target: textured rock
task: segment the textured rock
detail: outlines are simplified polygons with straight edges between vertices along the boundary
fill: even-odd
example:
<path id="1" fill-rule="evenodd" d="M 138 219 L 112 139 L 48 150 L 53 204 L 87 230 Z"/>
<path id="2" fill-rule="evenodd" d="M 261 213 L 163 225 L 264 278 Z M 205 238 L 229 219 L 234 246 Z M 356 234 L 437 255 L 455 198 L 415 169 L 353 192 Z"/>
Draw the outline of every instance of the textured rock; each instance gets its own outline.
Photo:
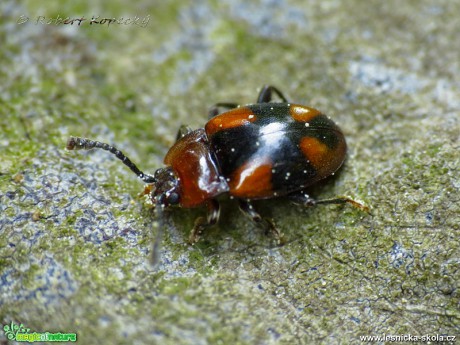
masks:
<path id="1" fill-rule="evenodd" d="M 19 4 L 4 0 L 0 6 L 0 252 L 0 322 L 22 324 L 33 332 L 75 332 L 80 343 L 141 344 L 253 344 L 360 343 L 359 335 L 459 335 L 460 227 L 460 150 L 459 39 L 459 2 L 415 1 L 309 1 L 224 1 L 208 1 L 155 3 L 118 1 L 92 8 L 84 5 Z M 253 102 L 262 84 L 276 84 L 291 100 L 318 108 L 338 122 L 346 134 L 350 149 L 347 162 L 339 174 L 311 192 L 320 199 L 347 194 L 371 206 L 372 216 L 348 207 L 330 206 L 305 210 L 287 204 L 283 199 L 256 203 L 261 213 L 274 219 L 289 242 L 278 248 L 243 216 L 231 201 L 225 201 L 220 225 L 210 230 L 193 248 L 185 244 L 194 219 L 205 210 L 172 210 L 161 224 L 166 228 L 159 267 L 154 271 L 148 261 L 158 224 L 147 201 L 137 197 L 143 186 L 127 168 L 105 152 L 65 152 L 67 136 L 79 135 L 114 143 L 149 173 L 158 168 L 181 123 L 197 128 L 204 124 L 208 106 L 220 101 Z M 104 18 L 116 18 L 118 22 L 101 22 Z"/>

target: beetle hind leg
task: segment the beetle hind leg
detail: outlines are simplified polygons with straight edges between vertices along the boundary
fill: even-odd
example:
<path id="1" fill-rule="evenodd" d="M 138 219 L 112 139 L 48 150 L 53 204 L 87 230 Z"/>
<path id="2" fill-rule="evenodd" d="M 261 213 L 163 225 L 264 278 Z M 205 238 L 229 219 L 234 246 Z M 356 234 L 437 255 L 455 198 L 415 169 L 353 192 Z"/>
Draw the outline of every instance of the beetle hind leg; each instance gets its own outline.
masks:
<path id="1" fill-rule="evenodd" d="M 269 235 L 269 234 L 273 236 L 277 242 L 277 244 L 283 244 L 283 235 L 277 228 L 272 220 L 267 218 L 263 218 L 254 208 L 252 204 L 247 200 L 239 199 L 239 206 L 240 210 L 251 218 L 256 224 L 260 226 L 264 229 L 266 234 Z"/>
<path id="2" fill-rule="evenodd" d="M 206 204 L 208 210 L 207 217 L 200 217 L 195 220 L 194 228 L 192 230 L 189 236 L 189 243 L 193 245 L 198 242 L 204 230 L 209 227 L 215 225 L 218 221 L 220 213 L 220 206 L 217 200 L 211 199 Z"/>
<path id="3" fill-rule="evenodd" d="M 258 96 L 257 101 L 257 103 L 267 103 L 271 101 L 272 99 L 272 93 L 274 92 L 284 103 L 288 103 L 287 99 L 286 98 L 280 90 L 273 86 L 269 85 L 264 85 Z"/>
<path id="4" fill-rule="evenodd" d="M 358 202 L 350 198 L 346 197 L 339 197 L 330 199 L 316 200 L 312 198 L 304 192 L 300 192 L 289 195 L 289 199 L 293 202 L 301 205 L 307 207 L 311 207 L 320 204 L 349 204 L 354 207 L 364 211 L 368 213 L 370 212 L 369 207 Z"/>

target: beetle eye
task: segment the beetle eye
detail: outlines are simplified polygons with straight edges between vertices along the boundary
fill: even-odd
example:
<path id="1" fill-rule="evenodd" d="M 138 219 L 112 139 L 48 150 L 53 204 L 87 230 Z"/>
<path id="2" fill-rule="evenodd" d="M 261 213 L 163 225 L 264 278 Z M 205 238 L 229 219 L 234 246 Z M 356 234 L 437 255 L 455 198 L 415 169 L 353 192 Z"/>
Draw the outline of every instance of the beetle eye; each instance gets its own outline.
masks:
<path id="1" fill-rule="evenodd" d="M 168 204 L 174 205 L 179 203 L 179 199 L 180 199 L 178 194 L 174 192 L 172 193 L 170 193 L 167 197 Z"/>

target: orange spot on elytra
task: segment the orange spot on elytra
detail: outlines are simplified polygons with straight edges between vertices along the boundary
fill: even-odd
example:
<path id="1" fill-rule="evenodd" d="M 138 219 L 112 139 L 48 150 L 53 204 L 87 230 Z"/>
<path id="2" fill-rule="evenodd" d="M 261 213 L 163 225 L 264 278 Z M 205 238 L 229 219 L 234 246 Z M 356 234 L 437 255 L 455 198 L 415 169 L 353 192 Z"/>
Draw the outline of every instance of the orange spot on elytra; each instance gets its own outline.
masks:
<path id="1" fill-rule="evenodd" d="M 326 144 L 322 143 L 321 141 L 316 138 L 312 137 L 303 137 L 300 142 L 300 147 L 304 155 L 310 162 L 314 166 L 317 171 L 321 170 L 331 155 L 328 148 Z"/>
<path id="2" fill-rule="evenodd" d="M 254 160 L 243 165 L 233 173 L 231 180 L 229 182 L 230 192 L 233 196 L 245 198 L 262 198 L 272 196 L 273 193 L 271 179 L 272 181 L 272 164 L 269 162 L 265 162 L 258 160 Z"/>
<path id="3" fill-rule="evenodd" d="M 209 120 L 205 127 L 206 134 L 210 136 L 222 130 L 239 127 L 246 124 L 254 122 L 257 118 L 249 108 L 245 107 L 241 107 L 229 111 L 219 115 Z"/>
<path id="4" fill-rule="evenodd" d="M 297 121 L 304 122 L 308 122 L 317 116 L 322 114 L 321 112 L 316 109 L 300 105 L 295 105 L 295 104 L 290 106 L 289 111 L 292 118 L 293 118 Z"/>
<path id="5" fill-rule="evenodd" d="M 344 160 L 346 151 L 346 144 L 343 136 L 338 136 L 339 141 L 336 147 L 332 148 L 329 147 L 319 139 L 312 137 L 303 137 L 300 141 L 300 148 L 305 157 L 313 166 L 316 170 L 317 175 L 321 178 L 327 177 L 338 169 L 342 164 Z"/>

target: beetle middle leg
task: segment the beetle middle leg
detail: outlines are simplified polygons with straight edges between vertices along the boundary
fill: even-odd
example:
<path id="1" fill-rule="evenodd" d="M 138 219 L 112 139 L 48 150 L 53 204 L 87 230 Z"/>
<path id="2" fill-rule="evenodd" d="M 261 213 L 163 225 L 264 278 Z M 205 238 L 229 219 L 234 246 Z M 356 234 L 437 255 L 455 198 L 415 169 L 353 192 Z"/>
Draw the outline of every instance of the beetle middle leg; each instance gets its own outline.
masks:
<path id="1" fill-rule="evenodd" d="M 202 234 L 205 229 L 216 224 L 219 218 L 220 212 L 220 206 L 217 200 L 211 199 L 206 203 L 207 209 L 207 217 L 200 217 L 195 220 L 194 228 L 192 230 L 189 236 L 189 243 L 192 244 L 196 243 L 200 238 Z"/>
<path id="2" fill-rule="evenodd" d="M 357 208 L 369 213 L 369 207 L 358 202 L 350 198 L 346 197 L 339 197 L 330 199 L 316 200 L 310 197 L 307 193 L 301 191 L 296 193 L 291 194 L 288 196 L 291 201 L 297 204 L 307 207 L 311 207 L 320 204 L 349 204 L 356 208 Z"/>
<path id="3" fill-rule="evenodd" d="M 277 240 L 278 244 L 282 244 L 282 239 L 283 235 L 276 227 L 272 220 L 267 218 L 263 218 L 258 212 L 256 212 L 252 204 L 247 200 L 239 199 L 239 207 L 241 211 L 249 216 L 254 222 L 260 226 L 265 230 L 266 234 L 270 234 Z"/>
<path id="4" fill-rule="evenodd" d="M 220 102 L 215 104 L 211 107 L 209 109 L 208 114 L 208 118 L 210 119 L 222 113 L 220 110 L 221 110 L 221 108 L 229 110 L 229 109 L 233 109 L 238 107 L 239 105 L 235 103 Z"/>
<path id="5" fill-rule="evenodd" d="M 277 94 L 280 99 L 285 103 L 289 103 L 288 102 L 286 98 L 280 90 L 273 86 L 269 85 L 264 85 L 258 96 L 257 101 L 257 103 L 267 103 L 271 101 L 272 99 L 272 94 L 273 92 Z"/>

